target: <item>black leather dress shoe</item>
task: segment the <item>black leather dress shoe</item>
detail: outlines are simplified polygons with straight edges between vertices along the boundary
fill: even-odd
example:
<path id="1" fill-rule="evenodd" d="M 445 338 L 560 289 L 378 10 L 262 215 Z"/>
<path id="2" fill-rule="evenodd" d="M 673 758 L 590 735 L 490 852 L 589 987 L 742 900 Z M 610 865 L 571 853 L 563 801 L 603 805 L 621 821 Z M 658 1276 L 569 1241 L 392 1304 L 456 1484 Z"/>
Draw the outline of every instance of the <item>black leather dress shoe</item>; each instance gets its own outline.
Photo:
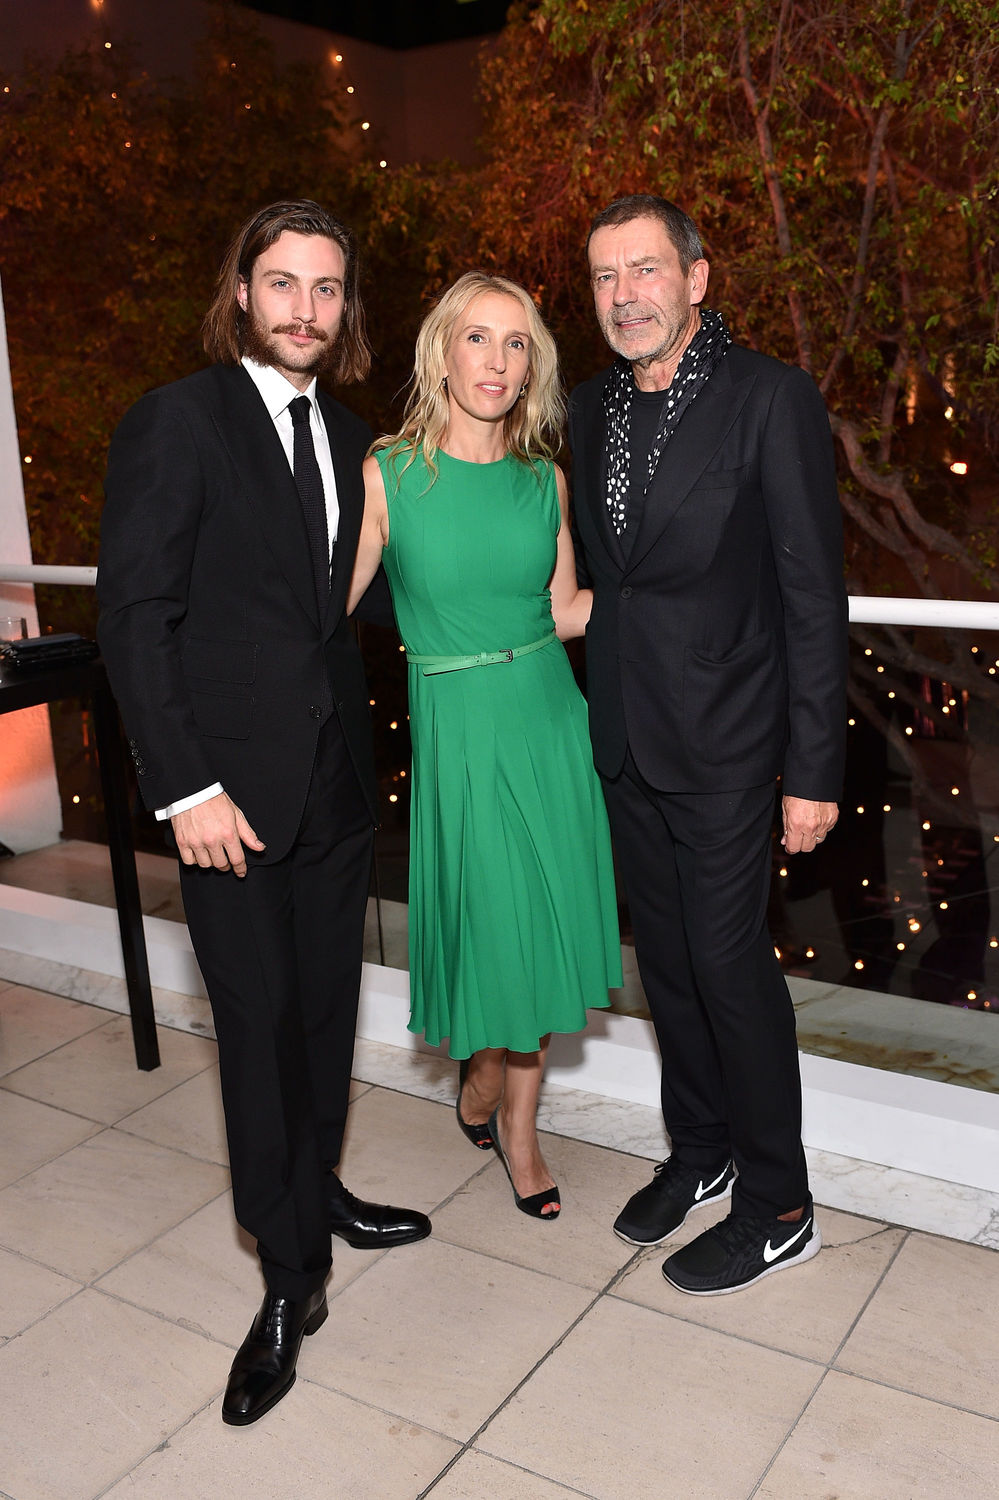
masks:
<path id="1" fill-rule="evenodd" d="M 359 1200 L 344 1187 L 334 1172 L 328 1172 L 331 1232 L 356 1248 L 381 1249 L 421 1240 L 431 1233 L 431 1221 L 426 1215 L 418 1211 Z"/>
<path id="2" fill-rule="evenodd" d="M 260 1418 L 288 1393 L 296 1378 L 296 1363 L 303 1336 L 314 1334 L 326 1319 L 328 1310 L 325 1290 L 321 1288 L 312 1297 L 299 1301 L 293 1301 L 267 1293 L 247 1336 L 234 1357 L 222 1406 L 222 1420 L 229 1425 L 246 1425 Z"/>

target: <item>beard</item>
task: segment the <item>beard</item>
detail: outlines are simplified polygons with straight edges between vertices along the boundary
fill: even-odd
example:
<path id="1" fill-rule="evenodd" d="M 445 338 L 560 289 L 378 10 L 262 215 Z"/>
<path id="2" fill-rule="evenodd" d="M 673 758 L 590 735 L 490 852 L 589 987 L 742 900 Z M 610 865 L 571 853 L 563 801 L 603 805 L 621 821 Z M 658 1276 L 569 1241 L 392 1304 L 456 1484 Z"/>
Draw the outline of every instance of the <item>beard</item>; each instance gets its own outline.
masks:
<path id="1" fill-rule="evenodd" d="M 333 368 L 338 360 L 339 337 L 331 339 L 325 331 L 293 323 L 277 325 L 271 328 L 259 317 L 250 298 L 248 298 L 244 328 L 242 353 L 257 364 L 276 368 L 280 371 L 292 371 L 297 374 L 320 375 Z M 277 341 L 275 335 L 308 332 L 312 341 L 309 346 L 295 351 L 293 355 Z"/>
<path id="2" fill-rule="evenodd" d="M 609 312 L 603 320 L 602 329 L 605 339 L 612 350 L 629 362 L 643 365 L 658 363 L 667 359 L 691 332 L 692 309 L 687 303 L 667 308 L 650 305 L 628 308 L 628 319 L 651 318 L 653 323 L 637 338 L 620 330 Z"/>

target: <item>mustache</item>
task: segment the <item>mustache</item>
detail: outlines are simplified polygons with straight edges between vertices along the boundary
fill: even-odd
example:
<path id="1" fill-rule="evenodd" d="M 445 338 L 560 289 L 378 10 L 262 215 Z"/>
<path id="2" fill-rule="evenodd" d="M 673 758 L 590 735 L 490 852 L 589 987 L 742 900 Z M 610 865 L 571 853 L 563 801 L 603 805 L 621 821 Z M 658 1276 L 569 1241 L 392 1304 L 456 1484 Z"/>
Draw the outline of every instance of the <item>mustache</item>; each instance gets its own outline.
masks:
<path id="1" fill-rule="evenodd" d="M 638 319 L 650 318 L 659 322 L 657 309 L 651 306 L 637 306 L 631 308 L 619 317 L 611 313 L 610 320 L 614 327 L 620 326 L 624 323 Z"/>
<path id="2" fill-rule="evenodd" d="M 328 334 L 322 329 L 296 323 L 287 324 L 274 326 L 271 331 L 275 334 L 284 334 L 306 336 L 320 343 L 328 341 Z"/>

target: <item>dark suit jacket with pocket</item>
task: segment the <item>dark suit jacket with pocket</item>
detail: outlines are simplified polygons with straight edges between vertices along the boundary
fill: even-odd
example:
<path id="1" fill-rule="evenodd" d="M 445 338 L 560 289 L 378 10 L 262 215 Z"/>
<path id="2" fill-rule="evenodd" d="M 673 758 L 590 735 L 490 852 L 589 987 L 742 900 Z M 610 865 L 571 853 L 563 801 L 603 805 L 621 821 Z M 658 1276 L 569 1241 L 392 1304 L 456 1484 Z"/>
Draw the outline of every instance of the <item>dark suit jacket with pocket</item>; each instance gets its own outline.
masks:
<path id="1" fill-rule="evenodd" d="M 317 396 L 332 451 L 340 515 L 330 606 L 320 620 L 302 506 L 280 438 L 251 378 L 242 367 L 215 366 L 144 396 L 126 415 L 111 440 L 97 589 L 101 606 L 99 640 L 130 741 L 144 803 L 155 810 L 219 781 L 266 845 L 265 862 L 286 854 L 300 823 L 321 725 L 337 713 L 373 819 L 377 804 L 367 690 L 361 660 L 344 612 L 363 508 L 361 463 L 371 438 L 368 427 L 322 391 Z"/>
<path id="2" fill-rule="evenodd" d="M 812 379 L 796 368 L 733 344 L 679 423 L 661 458 L 636 524 L 621 543 L 611 528 L 605 501 L 606 424 L 602 398 L 608 370 L 576 389 L 569 407 L 576 536 L 583 553 L 581 579 L 594 587 L 594 608 L 585 639 L 591 732 L 597 768 L 611 778 L 620 771 L 628 746 L 644 778 L 662 792 L 715 792 L 761 785 L 782 774 L 784 793 L 816 800 L 839 800 L 845 745 L 846 610 L 841 520 L 832 443 L 825 405 Z"/>

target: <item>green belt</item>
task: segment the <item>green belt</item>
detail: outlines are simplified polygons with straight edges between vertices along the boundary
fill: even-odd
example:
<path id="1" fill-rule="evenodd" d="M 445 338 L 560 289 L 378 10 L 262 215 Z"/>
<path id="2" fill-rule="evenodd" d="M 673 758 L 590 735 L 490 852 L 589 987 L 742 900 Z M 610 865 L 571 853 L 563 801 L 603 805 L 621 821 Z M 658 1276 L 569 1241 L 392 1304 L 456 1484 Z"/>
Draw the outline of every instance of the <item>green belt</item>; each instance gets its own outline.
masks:
<path id="1" fill-rule="evenodd" d="M 463 656 L 448 656 L 420 655 L 406 652 L 407 661 L 422 667 L 424 676 L 441 674 L 481 666 L 511 662 L 515 658 L 540 650 L 556 638 L 554 630 L 546 636 L 529 644 L 503 650 Z"/>

